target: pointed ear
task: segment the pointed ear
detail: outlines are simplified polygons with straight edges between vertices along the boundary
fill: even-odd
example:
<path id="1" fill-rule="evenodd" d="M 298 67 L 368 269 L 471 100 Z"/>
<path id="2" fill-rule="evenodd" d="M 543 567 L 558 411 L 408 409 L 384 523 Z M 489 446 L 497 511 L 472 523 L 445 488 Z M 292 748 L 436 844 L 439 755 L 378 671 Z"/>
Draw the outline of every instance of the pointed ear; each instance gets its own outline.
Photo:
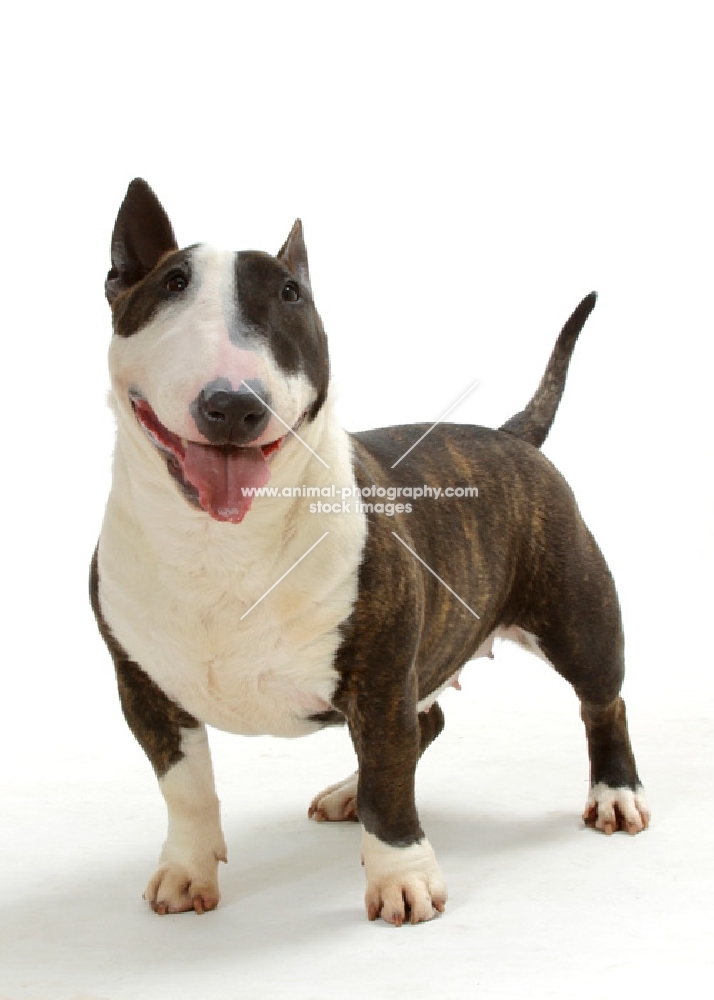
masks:
<path id="1" fill-rule="evenodd" d="M 283 262 L 295 276 L 311 292 L 308 264 L 307 252 L 303 236 L 302 222 L 297 218 L 287 239 L 278 253 L 277 258 Z"/>
<path id="2" fill-rule="evenodd" d="M 138 282 L 150 272 L 167 252 L 178 248 L 171 224 L 163 208 L 153 191 L 143 179 L 137 177 L 130 184 L 119 211 L 114 228 L 111 243 L 111 267 L 105 283 L 105 290 L 108 301 L 112 305 L 119 294 Z"/>

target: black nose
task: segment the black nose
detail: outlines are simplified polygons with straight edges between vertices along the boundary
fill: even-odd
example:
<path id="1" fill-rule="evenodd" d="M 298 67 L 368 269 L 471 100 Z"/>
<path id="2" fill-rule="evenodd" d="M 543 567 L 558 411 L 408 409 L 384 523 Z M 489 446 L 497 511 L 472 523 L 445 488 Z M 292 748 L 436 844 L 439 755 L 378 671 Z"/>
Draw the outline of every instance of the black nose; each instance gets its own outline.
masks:
<path id="1" fill-rule="evenodd" d="M 225 388 L 222 382 L 210 384 L 203 388 L 190 408 L 198 429 L 212 444 L 221 445 L 227 444 L 246 445 L 257 438 L 264 430 L 270 420 L 269 400 L 261 382 L 256 379 L 253 392 L 243 386 L 235 392 L 230 388 Z"/>

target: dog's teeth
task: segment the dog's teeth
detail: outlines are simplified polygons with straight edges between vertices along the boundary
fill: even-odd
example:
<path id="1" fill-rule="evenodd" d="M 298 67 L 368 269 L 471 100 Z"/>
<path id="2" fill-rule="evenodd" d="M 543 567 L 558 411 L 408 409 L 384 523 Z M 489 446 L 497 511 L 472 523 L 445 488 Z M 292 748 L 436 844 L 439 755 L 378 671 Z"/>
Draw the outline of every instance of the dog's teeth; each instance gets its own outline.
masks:
<path id="1" fill-rule="evenodd" d="M 181 438 L 181 443 L 183 448 L 186 449 L 188 444 L 188 443 L 187 439 L 183 438 Z"/>

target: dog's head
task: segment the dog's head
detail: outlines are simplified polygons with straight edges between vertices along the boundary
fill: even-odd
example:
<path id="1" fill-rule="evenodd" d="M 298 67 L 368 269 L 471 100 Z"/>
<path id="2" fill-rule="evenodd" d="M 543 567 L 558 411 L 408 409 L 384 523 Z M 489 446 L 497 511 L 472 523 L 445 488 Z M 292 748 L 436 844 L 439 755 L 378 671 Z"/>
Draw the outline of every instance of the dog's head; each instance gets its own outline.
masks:
<path id="1" fill-rule="evenodd" d="M 109 357 L 115 404 L 138 422 L 187 500 L 221 521 L 240 522 L 251 505 L 250 490 L 267 484 L 271 465 L 282 447 L 296 447 L 290 431 L 314 420 L 326 399 L 329 367 L 325 334 L 312 299 L 306 250 L 299 219 L 276 257 L 260 252 L 223 252 L 201 244 L 179 250 L 169 219 L 150 187 L 141 178 L 131 182 L 116 221 L 111 244 L 111 267 L 104 287 L 112 309 L 114 333 Z"/>

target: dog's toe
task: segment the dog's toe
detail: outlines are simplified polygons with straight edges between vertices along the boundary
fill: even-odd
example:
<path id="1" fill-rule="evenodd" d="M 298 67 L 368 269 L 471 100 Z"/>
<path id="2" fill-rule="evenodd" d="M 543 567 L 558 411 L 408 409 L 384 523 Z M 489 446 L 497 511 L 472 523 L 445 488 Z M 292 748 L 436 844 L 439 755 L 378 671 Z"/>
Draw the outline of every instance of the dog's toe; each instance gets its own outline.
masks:
<path id="1" fill-rule="evenodd" d="M 591 790 L 583 815 L 584 823 L 608 835 L 620 830 L 633 835 L 642 831 L 650 825 L 650 811 L 642 788 L 638 787 L 635 791 L 627 787 L 613 788 L 599 782 Z"/>
<path id="2" fill-rule="evenodd" d="M 443 884 L 436 884 L 423 876 L 415 874 L 402 876 L 382 883 L 369 885 L 365 897 L 365 904 L 369 920 L 375 920 L 380 916 L 388 923 L 400 928 L 404 923 L 415 924 L 428 921 L 444 911 L 446 900 L 446 890 Z"/>
<path id="3" fill-rule="evenodd" d="M 426 840 L 407 848 L 390 847 L 377 841 L 373 836 L 365 833 L 363 837 L 363 850 L 366 863 L 367 886 L 365 901 L 368 919 L 375 920 L 380 916 L 388 923 L 398 927 L 408 922 L 414 924 L 429 921 L 444 910 L 447 899 L 447 889 L 430 844 Z"/>
<path id="4" fill-rule="evenodd" d="M 320 822 L 329 821 L 333 822 L 346 821 L 356 821 L 358 817 L 356 807 L 358 779 L 358 775 L 356 771 L 355 773 L 342 781 L 326 788 L 313 799 L 308 811 L 308 817 Z"/>
<path id="5" fill-rule="evenodd" d="M 153 911 L 160 915 L 173 914 L 190 911 L 202 914 L 216 908 L 220 899 L 220 894 L 216 877 L 212 876 L 210 872 L 196 870 L 192 871 L 182 865 L 175 863 L 164 863 L 159 867 L 150 880 L 144 893 L 144 897 L 149 903 Z"/>

